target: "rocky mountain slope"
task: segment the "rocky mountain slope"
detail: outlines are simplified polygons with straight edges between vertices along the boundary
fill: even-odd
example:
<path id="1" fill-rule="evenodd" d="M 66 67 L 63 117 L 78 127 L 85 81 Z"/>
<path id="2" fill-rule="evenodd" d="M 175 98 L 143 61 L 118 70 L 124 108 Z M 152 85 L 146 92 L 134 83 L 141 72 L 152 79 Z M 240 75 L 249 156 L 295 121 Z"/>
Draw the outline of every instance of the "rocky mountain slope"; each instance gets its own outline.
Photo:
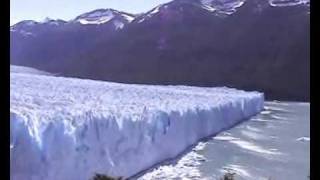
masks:
<path id="1" fill-rule="evenodd" d="M 41 23 L 30 21 L 21 22 L 11 27 L 11 64 L 28 66 L 68 76 L 131 83 L 156 84 L 179 84 L 203 86 L 226 86 L 249 90 L 256 90 L 263 91 L 268 99 L 309 101 L 309 80 L 310 32 L 309 2 L 298 0 L 277 1 L 253 0 L 175 0 L 168 3 L 160 5 L 143 14 L 135 15 L 108 9 L 93 11 L 79 16 L 69 22 L 52 20 L 45 23 Z"/>

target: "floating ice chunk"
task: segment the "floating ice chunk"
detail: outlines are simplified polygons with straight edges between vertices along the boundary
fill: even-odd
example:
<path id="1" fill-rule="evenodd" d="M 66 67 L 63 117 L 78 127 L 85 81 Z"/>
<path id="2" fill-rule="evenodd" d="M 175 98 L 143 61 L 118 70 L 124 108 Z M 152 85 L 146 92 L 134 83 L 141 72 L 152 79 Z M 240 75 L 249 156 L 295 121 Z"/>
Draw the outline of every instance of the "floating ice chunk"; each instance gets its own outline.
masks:
<path id="1" fill-rule="evenodd" d="M 271 111 L 261 111 L 261 113 L 259 114 L 266 115 L 271 114 Z"/>
<path id="2" fill-rule="evenodd" d="M 156 180 L 167 179 L 191 179 L 200 180 L 204 180 L 207 178 L 204 178 L 198 168 L 198 167 L 201 163 L 202 162 L 206 160 L 203 156 L 197 153 L 197 151 L 201 149 L 204 145 L 205 144 L 199 143 L 192 151 L 185 155 L 173 165 L 172 164 L 164 165 L 159 166 L 159 167 L 148 172 L 138 179 L 139 180 L 151 180 L 158 179 Z"/>
<path id="3" fill-rule="evenodd" d="M 287 118 L 282 116 L 276 115 L 271 115 L 271 118 L 278 120 L 281 120 L 279 121 L 284 122 L 288 120 Z"/>
<path id="4" fill-rule="evenodd" d="M 256 132 L 261 132 L 261 129 L 254 127 L 253 127 L 249 125 L 247 125 L 246 128 L 251 131 Z"/>
<path id="5" fill-rule="evenodd" d="M 271 106 L 266 106 L 263 108 L 267 111 L 271 111 L 269 112 L 276 111 L 286 113 L 290 113 L 290 111 L 284 108 L 277 107 Z M 282 104 L 280 105 L 282 106 L 286 106 L 286 104 L 284 103 Z M 267 102 L 269 104 L 272 102 Z M 262 110 L 261 114 L 263 112 Z"/>
<path id="6" fill-rule="evenodd" d="M 217 136 L 213 138 L 213 139 L 221 141 L 226 141 L 239 140 L 239 138 L 237 138 L 230 136 Z"/>
<path id="7" fill-rule="evenodd" d="M 297 139 L 297 141 L 308 142 L 310 141 L 310 137 L 301 137 Z"/>
<path id="8" fill-rule="evenodd" d="M 240 140 L 235 140 L 233 141 L 229 141 L 234 144 L 235 144 L 240 147 L 247 150 L 259 153 L 271 155 L 278 155 L 283 154 L 273 149 L 264 149 L 264 148 L 254 144 L 254 143 L 246 141 Z"/>
<path id="9" fill-rule="evenodd" d="M 250 131 L 244 130 L 242 130 L 241 133 L 242 134 L 247 137 L 251 139 L 257 140 L 261 140 L 268 139 L 268 137 L 260 133 Z"/>
<path id="10" fill-rule="evenodd" d="M 260 122 L 270 122 L 270 120 L 263 119 L 259 118 L 252 118 L 251 121 Z"/>

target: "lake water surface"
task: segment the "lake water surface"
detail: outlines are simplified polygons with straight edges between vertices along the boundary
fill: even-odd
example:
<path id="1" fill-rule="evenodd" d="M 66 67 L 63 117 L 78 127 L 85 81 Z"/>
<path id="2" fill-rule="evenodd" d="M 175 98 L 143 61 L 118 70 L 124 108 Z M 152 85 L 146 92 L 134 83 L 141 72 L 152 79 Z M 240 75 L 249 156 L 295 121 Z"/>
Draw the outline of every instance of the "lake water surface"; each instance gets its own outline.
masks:
<path id="1" fill-rule="evenodd" d="M 165 162 L 149 171 L 140 177 L 141 180 L 148 179 L 204 179 L 213 180 L 221 178 L 225 172 L 235 173 L 235 180 L 301 180 L 308 179 L 310 159 L 310 103 L 284 102 L 266 102 L 264 111 L 245 122 L 229 130 L 223 132 L 214 137 L 201 142 L 177 159 Z"/>

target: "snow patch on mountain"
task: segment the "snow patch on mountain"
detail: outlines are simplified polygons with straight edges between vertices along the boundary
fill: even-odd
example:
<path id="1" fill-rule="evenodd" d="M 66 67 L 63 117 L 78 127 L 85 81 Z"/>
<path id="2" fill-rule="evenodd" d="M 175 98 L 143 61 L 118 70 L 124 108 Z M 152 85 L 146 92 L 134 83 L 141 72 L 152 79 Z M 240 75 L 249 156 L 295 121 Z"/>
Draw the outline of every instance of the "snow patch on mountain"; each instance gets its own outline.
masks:
<path id="1" fill-rule="evenodd" d="M 309 5 L 310 1 L 311 0 L 269 0 L 269 3 L 271 6 L 278 7 L 294 6 L 299 5 Z"/>
<path id="2" fill-rule="evenodd" d="M 31 20 L 26 20 L 22 21 L 10 27 L 10 31 L 14 32 L 17 31 L 32 27 L 38 24 L 38 22 Z"/>
<path id="3" fill-rule="evenodd" d="M 102 24 L 107 22 L 114 18 L 114 14 L 110 11 L 100 12 L 102 11 L 97 11 L 92 13 L 79 16 L 76 21 L 80 22 L 80 23 L 85 25 L 88 24 Z"/>
<path id="4" fill-rule="evenodd" d="M 24 36 L 27 37 L 31 37 L 29 36 L 33 37 L 32 36 L 34 37 L 34 34 L 33 33 L 22 30 L 20 30 L 19 33 Z"/>
<path id="5" fill-rule="evenodd" d="M 66 23 L 67 22 L 59 19 L 54 20 L 56 19 L 52 19 L 48 17 L 47 17 L 41 22 L 38 23 L 41 24 L 46 24 L 58 26 Z"/>
<path id="6" fill-rule="evenodd" d="M 203 4 L 203 6 L 202 7 L 207 10 L 211 12 L 217 11 L 216 10 L 216 9 L 208 5 Z"/>
<path id="7" fill-rule="evenodd" d="M 15 26 L 21 25 L 26 26 L 32 26 L 38 24 L 36 21 L 30 20 L 24 20 L 26 21 L 22 21 L 16 24 Z"/>
<path id="8" fill-rule="evenodd" d="M 131 14 L 121 12 L 111 9 L 99 9 L 97 10 L 83 14 L 79 16 L 74 20 L 81 23 L 85 25 L 90 24 L 103 24 L 108 22 L 116 18 L 116 17 L 120 17 L 124 19 L 125 21 L 130 22 L 134 19 L 134 15 L 129 15 Z"/>
<path id="9" fill-rule="evenodd" d="M 156 7 L 147 14 L 153 15 L 151 14 L 155 14 L 159 12 L 160 12 L 160 7 L 163 5 L 160 5 Z"/>
<path id="10" fill-rule="evenodd" d="M 50 28 L 54 27 L 58 27 L 68 22 L 58 19 L 56 20 L 48 18 L 46 18 L 42 21 L 38 22 L 31 20 L 22 21 L 10 27 L 10 32 L 14 32 L 19 34 L 25 37 L 34 37 L 38 34 L 34 32 L 37 31 L 38 28 L 41 28 L 47 26 L 47 25 L 51 27 Z"/>
<path id="11" fill-rule="evenodd" d="M 297 141 L 308 142 L 310 141 L 310 137 L 301 137 L 296 139 Z"/>
<path id="12" fill-rule="evenodd" d="M 235 12 L 237 8 L 241 7 L 244 3 L 244 0 L 229 0 L 225 1 L 219 0 L 203 0 L 195 1 L 189 0 L 191 1 L 185 0 L 175 0 L 177 1 L 172 1 L 168 3 L 162 4 L 157 6 L 142 16 L 138 21 L 138 23 L 145 21 L 145 19 L 149 18 L 157 14 L 162 11 L 164 11 L 171 6 L 171 5 L 176 3 L 187 4 L 191 5 L 197 8 L 201 8 L 207 11 L 212 12 L 216 12 L 226 14 L 231 14 Z M 179 10 L 181 12 L 183 11 L 183 7 L 180 7 Z"/>
<path id="13" fill-rule="evenodd" d="M 136 20 L 137 20 L 137 23 L 141 23 L 145 21 L 145 20 L 150 18 L 154 15 L 159 13 L 160 12 L 160 8 L 164 5 L 162 4 L 160 5 L 159 5 L 149 11 L 144 14 L 142 14 L 139 16 L 138 17 Z"/>
<path id="14" fill-rule="evenodd" d="M 133 21 L 135 18 L 133 15 L 124 14 L 124 13 L 120 15 L 123 17 L 129 22 Z"/>
<path id="15" fill-rule="evenodd" d="M 241 7 L 245 2 L 244 0 L 200 0 L 203 5 L 203 7 L 211 12 L 216 11 L 220 13 L 227 14 L 231 14 L 235 12 L 237 8 Z"/>
<path id="16" fill-rule="evenodd" d="M 141 23 L 145 21 L 145 18 L 140 18 L 142 19 L 139 19 L 137 23 Z"/>
<path id="17" fill-rule="evenodd" d="M 117 29 L 122 29 L 124 27 L 124 23 L 120 21 L 116 20 L 115 22 L 114 20 L 114 24 L 116 28 Z"/>
<path id="18" fill-rule="evenodd" d="M 153 16 L 154 15 L 159 13 L 160 12 L 160 8 L 163 8 L 161 7 L 165 5 L 159 5 L 157 6 L 145 14 L 142 15 L 138 21 L 138 23 L 142 23 L 143 22 L 147 19 Z"/>
<path id="19" fill-rule="evenodd" d="M 112 16 L 109 16 L 105 17 L 101 17 L 94 19 L 80 19 L 77 21 L 84 25 L 91 24 L 101 24 L 105 23 L 109 21 L 114 17 Z"/>

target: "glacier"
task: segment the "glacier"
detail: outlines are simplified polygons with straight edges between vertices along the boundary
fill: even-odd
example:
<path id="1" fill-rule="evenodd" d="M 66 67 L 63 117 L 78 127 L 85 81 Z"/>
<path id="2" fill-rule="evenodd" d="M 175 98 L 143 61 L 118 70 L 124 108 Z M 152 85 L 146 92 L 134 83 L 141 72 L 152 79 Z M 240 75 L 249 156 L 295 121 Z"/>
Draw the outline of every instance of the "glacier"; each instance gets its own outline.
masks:
<path id="1" fill-rule="evenodd" d="M 114 176 L 130 177 L 163 161 L 175 157 L 203 138 L 216 134 L 237 124 L 258 113 L 263 109 L 264 99 L 264 94 L 259 92 L 250 92 L 224 87 L 206 88 L 202 87 L 147 85 L 127 84 L 44 75 L 35 71 L 19 72 L 16 67 L 10 74 L 10 172 L 12 180 L 57 180 L 88 180 L 98 173 Z"/>

